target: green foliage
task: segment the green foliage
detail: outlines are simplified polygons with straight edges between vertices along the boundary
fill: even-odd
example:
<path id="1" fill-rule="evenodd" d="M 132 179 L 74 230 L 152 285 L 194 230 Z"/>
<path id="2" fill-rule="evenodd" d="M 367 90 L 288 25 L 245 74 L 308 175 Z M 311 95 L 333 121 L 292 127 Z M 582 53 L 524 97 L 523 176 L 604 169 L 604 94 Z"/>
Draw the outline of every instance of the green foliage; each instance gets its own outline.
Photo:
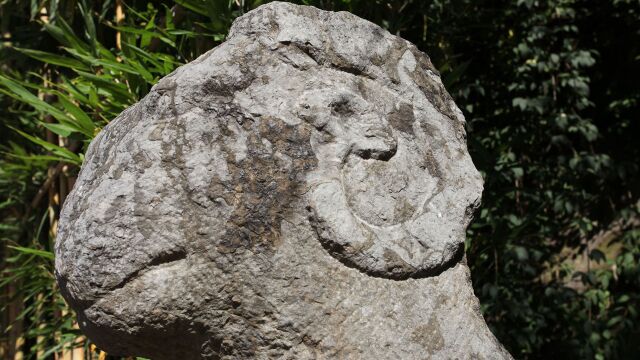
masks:
<path id="1" fill-rule="evenodd" d="M 0 212 L 0 238 L 2 242 L 2 290 L 14 285 L 13 293 L 8 292 L 3 301 L 3 310 L 16 303 L 24 305 L 16 321 L 24 326 L 21 335 L 25 342 L 21 351 L 29 358 L 49 358 L 64 348 L 88 347 L 74 324 L 74 317 L 57 290 L 53 273 L 53 244 L 59 204 L 42 201 L 33 208 L 29 204 L 40 195 L 38 186 L 55 184 L 55 180 L 48 183 L 52 170 L 60 165 L 77 165 L 68 175 L 72 178 L 83 159 L 83 153 L 91 139 L 111 120 L 127 107 L 140 100 L 159 79 L 173 71 L 176 67 L 195 58 L 224 38 L 224 34 L 214 33 L 210 29 L 225 28 L 231 17 L 231 6 L 224 24 L 197 14 L 185 14 L 183 9 L 147 4 L 143 7 L 128 8 L 126 20 L 118 25 L 112 22 L 114 4 L 108 1 L 90 5 L 85 1 L 59 2 L 50 1 L 48 9 L 55 9 L 47 19 L 37 16 L 38 10 L 48 3 L 32 3 L 30 8 L 21 7 L 21 2 L 3 2 L 2 10 L 29 10 L 19 20 L 28 22 L 31 31 L 46 35 L 36 41 L 30 37 L 23 45 L 19 36 L 15 37 L 16 43 L 0 48 L 0 53 L 8 55 L 0 73 L 0 101 L 6 106 L 0 130 L 2 156 L 0 160 Z M 10 331 L 18 323 L 9 323 L 3 336 L 6 340 Z M 64 144 L 51 141 L 51 135 L 66 139 Z M 120 44 L 114 41 L 119 31 Z"/>
<path id="2" fill-rule="evenodd" d="M 347 10 L 370 20 L 415 43 L 430 55 L 444 82 L 467 118 L 469 147 L 475 163 L 486 180 L 482 206 L 469 230 L 467 245 L 468 262 L 485 317 L 495 333 L 516 358 L 636 358 L 640 352 L 640 314 L 640 228 L 638 123 L 640 42 L 640 3 L 635 0 L 523 0 L 499 3 L 482 0 L 306 0 L 300 2 L 331 10 Z M 66 346 L 84 346 L 72 324 L 73 317 L 56 291 L 53 279 L 51 221 L 48 214 L 59 211 L 54 204 L 31 204 L 55 164 L 68 164 L 71 178 L 82 160 L 85 148 L 96 133 L 125 108 L 142 98 L 159 79 L 222 41 L 233 19 L 262 1 L 186 0 L 163 2 L 148 0 L 126 0 L 124 22 L 115 23 L 115 1 L 35 0 L 28 2 L 10 0 L 0 3 L 0 26 L 12 36 L 0 49 L 0 104 L 4 110 L 0 127 L 0 231 L 3 255 L 1 287 L 20 283 L 16 297 L 25 303 L 21 316 L 25 323 L 23 351 L 28 355 L 52 353 Z M 49 141 L 51 134 L 67 139 L 65 145 Z M 47 8 L 48 22 L 38 15 Z"/>

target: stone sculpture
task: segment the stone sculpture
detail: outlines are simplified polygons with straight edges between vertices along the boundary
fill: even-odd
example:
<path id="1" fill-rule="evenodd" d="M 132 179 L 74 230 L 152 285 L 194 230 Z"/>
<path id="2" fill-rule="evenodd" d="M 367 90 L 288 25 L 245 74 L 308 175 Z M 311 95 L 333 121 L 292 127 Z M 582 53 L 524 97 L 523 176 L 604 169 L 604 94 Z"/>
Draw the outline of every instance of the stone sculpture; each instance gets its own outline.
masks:
<path id="1" fill-rule="evenodd" d="M 145 98 L 112 121 L 91 144 L 78 180 L 63 209 L 56 247 L 56 275 L 65 299 L 77 311 L 80 328 L 99 346 L 111 354 L 135 355 L 159 359 L 265 359 L 341 359 L 510 358 L 485 325 L 471 286 L 464 255 L 465 230 L 481 195 L 482 180 L 467 151 L 463 116 L 449 96 L 428 57 L 411 44 L 354 15 L 283 3 L 269 3 L 235 20 L 227 41 L 161 80 Z"/>

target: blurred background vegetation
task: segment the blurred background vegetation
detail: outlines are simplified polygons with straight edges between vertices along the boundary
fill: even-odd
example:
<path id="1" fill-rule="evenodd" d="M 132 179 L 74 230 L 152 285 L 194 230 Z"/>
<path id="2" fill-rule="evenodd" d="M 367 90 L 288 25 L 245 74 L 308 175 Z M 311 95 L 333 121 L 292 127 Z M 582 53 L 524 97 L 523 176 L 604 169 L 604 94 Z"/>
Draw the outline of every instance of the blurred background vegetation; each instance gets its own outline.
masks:
<path id="1" fill-rule="evenodd" d="M 345 10 L 364 17 L 409 40 L 431 56 L 449 90 L 467 117 L 468 141 L 472 157 L 486 180 L 483 204 L 468 232 L 467 257 L 483 313 L 495 334 L 517 359 L 640 359 L 640 202 L 638 103 L 640 99 L 640 0 L 529 0 L 507 1 L 475 0 L 311 0 L 298 2 L 331 10 Z M 239 0 L 0 0 L 0 225 L 0 303 L 2 307 L 0 349 L 1 359 L 102 359 L 109 357 L 84 339 L 74 323 L 74 316 L 60 296 L 54 280 L 52 245 L 56 235 L 58 212 L 73 184 L 88 143 L 110 119 L 143 97 L 157 80 L 223 41 L 233 19 L 263 2 Z"/>

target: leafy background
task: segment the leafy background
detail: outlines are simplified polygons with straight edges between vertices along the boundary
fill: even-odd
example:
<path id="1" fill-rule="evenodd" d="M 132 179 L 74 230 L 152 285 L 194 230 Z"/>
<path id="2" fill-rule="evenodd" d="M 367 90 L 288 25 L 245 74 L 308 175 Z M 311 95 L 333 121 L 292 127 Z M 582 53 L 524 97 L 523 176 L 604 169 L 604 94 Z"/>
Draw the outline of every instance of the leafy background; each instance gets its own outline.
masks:
<path id="1" fill-rule="evenodd" d="M 482 304 L 482 311 L 495 334 L 516 358 L 636 359 L 640 357 L 640 267 L 638 104 L 640 92 L 640 0 L 528 0 L 508 1 L 474 0 L 309 0 L 298 2 L 331 10 L 346 10 L 370 20 L 407 39 L 431 56 L 447 87 L 466 115 L 470 152 L 486 181 L 482 207 L 468 232 L 466 248 L 476 293 Z M 110 119 L 143 97 L 160 78 L 223 41 L 234 18 L 259 5 L 263 1 L 225 0 L 0 0 L 0 197 L 0 295 L 2 310 L 0 344 L 0 358 L 77 359 L 110 357 L 86 340 L 75 326 L 73 313 L 64 303 L 54 282 L 52 247 L 56 233 L 59 210 L 72 186 L 88 143 Z"/>

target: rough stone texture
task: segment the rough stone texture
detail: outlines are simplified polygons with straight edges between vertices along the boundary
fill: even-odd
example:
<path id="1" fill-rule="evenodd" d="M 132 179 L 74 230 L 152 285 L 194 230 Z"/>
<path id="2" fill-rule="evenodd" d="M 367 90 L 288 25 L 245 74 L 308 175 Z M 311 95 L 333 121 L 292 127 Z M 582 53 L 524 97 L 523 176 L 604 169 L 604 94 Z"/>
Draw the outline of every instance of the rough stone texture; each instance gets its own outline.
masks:
<path id="1" fill-rule="evenodd" d="M 63 295 L 78 313 L 81 329 L 106 352 L 164 359 L 265 359 L 424 359 L 511 358 L 487 329 L 472 289 L 463 251 L 464 233 L 481 193 L 482 181 L 467 152 L 463 116 L 444 88 L 430 60 L 413 45 L 356 16 L 281 3 L 270 3 L 237 19 L 226 42 L 161 80 L 146 97 L 111 122 L 91 144 L 78 181 L 63 210 L 56 247 L 56 273 Z"/>

